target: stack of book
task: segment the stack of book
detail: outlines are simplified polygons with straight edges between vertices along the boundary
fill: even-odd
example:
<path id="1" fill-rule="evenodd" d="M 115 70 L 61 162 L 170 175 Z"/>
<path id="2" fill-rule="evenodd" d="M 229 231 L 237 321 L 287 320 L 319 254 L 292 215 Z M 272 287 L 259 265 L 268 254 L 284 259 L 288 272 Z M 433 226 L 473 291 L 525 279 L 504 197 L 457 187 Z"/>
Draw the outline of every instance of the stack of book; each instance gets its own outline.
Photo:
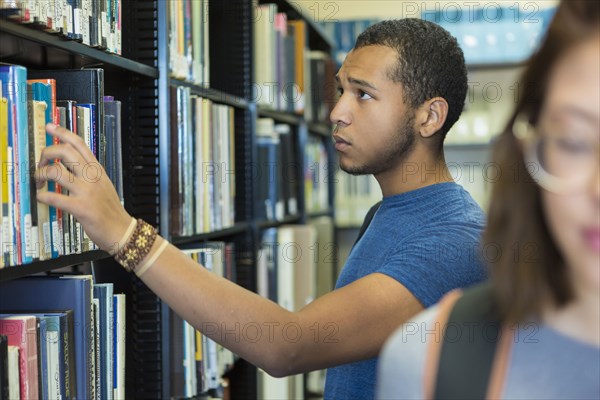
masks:
<path id="1" fill-rule="evenodd" d="M 122 51 L 121 0 L 0 0 L 0 15 L 19 23 L 29 25 L 37 29 L 41 29 L 53 34 L 59 34 L 65 38 L 81 42 L 86 45 L 120 55 Z"/>
<path id="2" fill-rule="evenodd" d="M 171 77 L 196 83 L 205 87 L 210 87 L 209 38 L 208 0 L 168 0 L 169 46 L 169 67 Z"/>
<path id="3" fill-rule="evenodd" d="M 171 379 L 172 397 L 190 398 L 202 394 L 217 397 L 223 397 L 222 392 L 227 385 L 224 381 L 224 376 L 234 364 L 236 357 L 232 352 L 202 334 L 186 321 L 172 311 L 170 325 L 171 329 L 170 358 L 172 368 Z M 218 242 L 207 242 L 195 248 L 184 250 L 186 254 L 210 271 L 231 281 L 235 281 L 235 251 L 232 243 Z M 204 329 L 210 331 L 222 328 L 216 323 L 206 323 Z"/>
<path id="4" fill-rule="evenodd" d="M 235 151 L 234 108 L 224 105 L 214 103 L 210 100 L 191 94 L 190 89 L 186 87 L 171 87 L 170 96 L 171 107 L 170 158 L 170 233 L 175 236 L 188 236 L 223 229 L 234 225 L 235 221 L 234 197 L 235 193 Z"/>

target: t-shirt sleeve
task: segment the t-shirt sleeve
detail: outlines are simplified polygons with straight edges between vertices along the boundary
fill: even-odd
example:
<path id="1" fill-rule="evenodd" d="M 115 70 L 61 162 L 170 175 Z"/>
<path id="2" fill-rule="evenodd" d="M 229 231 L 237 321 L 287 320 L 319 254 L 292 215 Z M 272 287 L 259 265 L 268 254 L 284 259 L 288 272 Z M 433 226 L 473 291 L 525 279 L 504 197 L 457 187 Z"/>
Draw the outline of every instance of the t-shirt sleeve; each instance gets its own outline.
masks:
<path id="1" fill-rule="evenodd" d="M 459 227 L 451 227 L 437 228 L 433 227 L 423 230 L 412 235 L 408 238 L 388 256 L 386 262 L 375 271 L 389 276 L 395 279 L 408 289 L 425 307 L 429 307 L 437 302 L 448 292 L 457 288 L 465 288 L 483 281 L 488 277 L 483 264 L 479 244 L 479 235 Z"/>
<path id="2" fill-rule="evenodd" d="M 377 372 L 376 399 L 384 400 L 391 399 L 423 399 L 423 384 L 427 347 L 426 340 L 434 331 L 432 325 L 439 308 L 434 306 L 418 314 L 399 328 L 386 342 L 383 347 L 379 358 Z"/>

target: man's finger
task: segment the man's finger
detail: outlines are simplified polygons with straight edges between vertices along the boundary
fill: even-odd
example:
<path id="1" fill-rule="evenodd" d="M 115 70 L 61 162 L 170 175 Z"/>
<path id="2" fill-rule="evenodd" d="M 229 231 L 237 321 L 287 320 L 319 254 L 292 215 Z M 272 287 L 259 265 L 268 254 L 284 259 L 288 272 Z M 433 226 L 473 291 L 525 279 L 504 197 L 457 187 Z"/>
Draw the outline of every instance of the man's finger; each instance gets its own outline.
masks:
<path id="1" fill-rule="evenodd" d="M 46 125 L 46 131 L 53 136 L 58 137 L 61 143 L 67 143 L 73 146 L 81 156 L 85 162 L 95 162 L 97 161 L 93 153 L 85 143 L 81 137 L 65 128 L 50 123 Z"/>
<path id="2" fill-rule="evenodd" d="M 77 207 L 76 206 L 76 200 L 66 195 L 53 192 L 42 191 L 38 191 L 36 195 L 38 201 L 46 204 L 50 206 L 55 207 L 60 206 L 59 208 L 72 214 L 76 216 Z"/>
<path id="3" fill-rule="evenodd" d="M 60 163 L 55 163 L 37 169 L 35 173 L 36 186 L 38 190 L 43 187 L 45 182 L 52 181 L 57 183 L 68 190 L 73 193 L 77 193 L 78 183 L 77 183 L 79 179 L 68 170 Z"/>
<path id="4" fill-rule="evenodd" d="M 86 162 L 76 149 L 70 144 L 63 143 L 63 144 L 54 145 L 44 148 L 42 151 L 39 162 L 39 168 L 41 168 L 51 164 L 51 161 L 59 160 L 72 172 L 77 176 L 80 176 L 82 170 L 85 166 Z"/>

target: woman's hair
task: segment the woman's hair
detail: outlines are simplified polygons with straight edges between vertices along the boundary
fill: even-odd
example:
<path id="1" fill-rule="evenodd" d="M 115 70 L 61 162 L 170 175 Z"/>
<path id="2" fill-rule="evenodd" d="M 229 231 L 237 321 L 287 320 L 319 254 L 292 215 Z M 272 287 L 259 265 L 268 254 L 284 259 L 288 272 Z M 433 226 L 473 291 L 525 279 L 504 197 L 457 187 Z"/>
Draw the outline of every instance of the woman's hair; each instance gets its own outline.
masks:
<path id="1" fill-rule="evenodd" d="M 512 126 L 517 115 L 524 113 L 532 124 L 536 124 L 544 101 L 552 68 L 565 53 L 598 31 L 600 16 L 600 3 L 593 1 L 570 0 L 561 2 L 540 49 L 530 60 L 521 81 L 517 106 L 504 131 L 500 136 L 494 148 L 493 158 L 502 172 L 502 177 L 493 187 L 487 227 L 484 234 L 485 249 L 492 247 L 499 250 L 494 260 L 488 260 L 501 313 L 510 322 L 519 322 L 530 316 L 540 316 L 543 303 L 550 301 L 557 307 L 564 306 L 575 296 L 565 261 L 550 232 L 543 214 L 540 189 L 528 173 L 521 149 L 512 132 Z"/>

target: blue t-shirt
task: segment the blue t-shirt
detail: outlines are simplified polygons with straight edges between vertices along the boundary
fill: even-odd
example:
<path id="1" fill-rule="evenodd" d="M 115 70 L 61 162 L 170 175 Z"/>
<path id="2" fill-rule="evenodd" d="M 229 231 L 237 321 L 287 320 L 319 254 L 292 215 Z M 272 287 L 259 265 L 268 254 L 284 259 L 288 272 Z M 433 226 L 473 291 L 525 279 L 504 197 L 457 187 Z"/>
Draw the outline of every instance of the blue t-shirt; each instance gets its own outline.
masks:
<path id="1" fill-rule="evenodd" d="M 337 289 L 373 273 L 382 273 L 394 278 L 404 286 L 426 307 L 433 305 L 446 293 L 455 288 L 464 288 L 480 282 L 488 277 L 479 254 L 479 245 L 485 218 L 483 211 L 467 192 L 458 184 L 451 182 L 427 186 L 407 193 L 385 197 L 360 241 L 353 248 L 336 284 Z M 374 398 L 377 362 L 377 357 L 331 368 L 327 372 L 324 398 L 334 400 L 359 399 L 363 400 Z"/>

